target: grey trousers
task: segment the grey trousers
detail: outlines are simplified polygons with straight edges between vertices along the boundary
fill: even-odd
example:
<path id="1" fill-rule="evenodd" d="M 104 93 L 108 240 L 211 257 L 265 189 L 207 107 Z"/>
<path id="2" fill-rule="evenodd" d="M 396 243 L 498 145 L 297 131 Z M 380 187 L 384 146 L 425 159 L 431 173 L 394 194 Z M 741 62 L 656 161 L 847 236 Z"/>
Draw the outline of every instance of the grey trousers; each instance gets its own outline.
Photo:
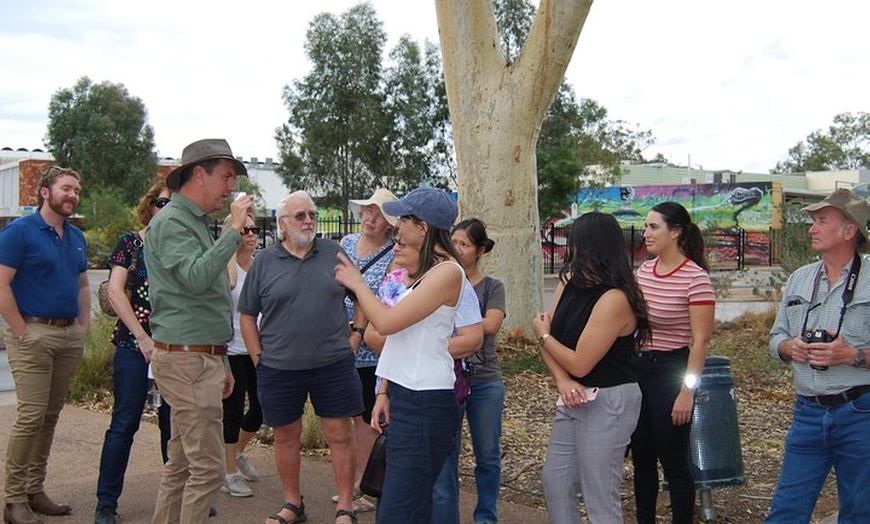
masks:
<path id="1" fill-rule="evenodd" d="M 581 518 L 577 494 L 582 493 L 589 522 L 593 524 L 623 524 L 623 518 L 620 496 L 625 452 L 637 423 L 641 405 L 641 392 L 636 383 L 600 389 L 596 399 L 579 408 L 558 407 L 555 418 L 542 474 L 542 481 L 551 524 L 581 523 Z"/>

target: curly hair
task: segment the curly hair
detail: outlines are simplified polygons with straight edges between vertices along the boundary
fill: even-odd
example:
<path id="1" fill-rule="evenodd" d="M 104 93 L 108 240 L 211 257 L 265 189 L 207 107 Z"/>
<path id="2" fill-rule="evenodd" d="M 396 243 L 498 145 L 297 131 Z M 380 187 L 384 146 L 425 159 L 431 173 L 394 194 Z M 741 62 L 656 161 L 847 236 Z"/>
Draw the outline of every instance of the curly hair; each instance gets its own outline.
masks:
<path id="1" fill-rule="evenodd" d="M 42 188 L 50 188 L 58 177 L 63 176 L 72 176 L 81 183 L 81 176 L 74 169 L 53 165 L 44 170 L 38 181 L 37 192 L 37 207 L 41 208 L 44 201 L 41 191 Z"/>
<path id="2" fill-rule="evenodd" d="M 145 194 L 141 197 L 137 206 L 136 211 L 138 217 L 143 226 L 147 226 L 154 216 L 152 201 L 159 196 L 162 191 L 167 188 L 164 180 L 158 178 L 152 185 Z"/>

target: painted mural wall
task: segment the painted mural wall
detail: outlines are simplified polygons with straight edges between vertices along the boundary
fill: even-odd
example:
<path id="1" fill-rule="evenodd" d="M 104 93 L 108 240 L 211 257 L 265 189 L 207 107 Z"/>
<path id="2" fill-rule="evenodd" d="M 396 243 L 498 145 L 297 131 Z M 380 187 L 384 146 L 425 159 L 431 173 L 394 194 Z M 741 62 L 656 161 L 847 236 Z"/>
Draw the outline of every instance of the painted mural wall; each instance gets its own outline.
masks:
<path id="1" fill-rule="evenodd" d="M 578 194 L 575 203 L 560 216 L 553 217 L 545 223 L 542 231 L 545 256 L 554 256 L 561 260 L 569 227 L 577 217 L 589 211 L 598 211 L 614 215 L 626 231 L 627 243 L 631 245 L 635 260 L 647 259 L 642 240 L 642 235 L 645 217 L 652 207 L 663 201 L 676 201 L 685 207 L 705 235 L 708 259 L 713 267 L 727 267 L 736 262 L 740 230 L 744 232 L 744 256 L 746 265 L 769 265 L 771 251 L 770 234 L 775 212 L 772 182 L 758 183 L 731 183 L 676 185 L 620 186 L 586 189 Z"/>

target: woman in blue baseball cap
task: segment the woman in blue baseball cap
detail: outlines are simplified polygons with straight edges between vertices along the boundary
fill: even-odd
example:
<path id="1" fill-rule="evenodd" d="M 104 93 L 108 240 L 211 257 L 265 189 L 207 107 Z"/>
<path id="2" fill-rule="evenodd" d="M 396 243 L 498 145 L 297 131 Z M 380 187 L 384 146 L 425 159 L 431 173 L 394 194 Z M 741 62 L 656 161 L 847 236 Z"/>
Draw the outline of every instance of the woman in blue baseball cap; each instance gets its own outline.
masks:
<path id="1" fill-rule="evenodd" d="M 387 441 L 388 462 L 377 517 L 378 524 L 405 524 L 409 522 L 430 522 L 432 511 L 432 488 L 451 448 L 458 421 L 455 415 L 458 407 L 453 389 L 455 377 L 453 359 L 448 351 L 448 342 L 453 332 L 454 318 L 465 276 L 449 233 L 457 214 L 456 204 L 446 191 L 433 188 L 417 188 L 401 199 L 383 203 L 385 213 L 400 217 L 396 223 L 395 242 L 400 249 L 406 247 L 419 253 L 419 269 L 411 275 L 413 282 L 392 309 L 381 303 L 346 256 L 340 255 L 335 274 L 337 280 L 356 294 L 357 302 L 371 325 L 387 338 L 375 373 L 382 378 L 372 415 L 372 427 L 381 432 L 381 423 L 390 425 Z"/>

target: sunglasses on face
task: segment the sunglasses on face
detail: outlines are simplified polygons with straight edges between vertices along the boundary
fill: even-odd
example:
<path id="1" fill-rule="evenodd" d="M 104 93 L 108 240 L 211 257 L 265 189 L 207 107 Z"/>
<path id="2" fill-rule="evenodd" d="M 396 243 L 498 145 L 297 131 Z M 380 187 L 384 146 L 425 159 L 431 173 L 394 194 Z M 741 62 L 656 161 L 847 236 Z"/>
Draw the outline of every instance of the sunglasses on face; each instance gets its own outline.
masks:
<path id="1" fill-rule="evenodd" d="M 315 221 L 318 219 L 319 213 L 315 211 L 311 211 L 307 212 L 298 212 L 292 216 L 296 222 L 300 222 L 304 221 L 306 217 L 310 219 Z"/>
<path id="2" fill-rule="evenodd" d="M 260 228 L 255 226 L 251 226 L 253 227 L 244 227 L 243 230 L 243 234 L 247 235 L 248 234 L 255 234 L 255 235 L 259 234 Z"/>
<path id="3" fill-rule="evenodd" d="M 170 198 L 166 197 L 158 197 L 151 200 L 151 205 L 152 205 L 160 209 L 166 206 L 171 200 Z"/>

